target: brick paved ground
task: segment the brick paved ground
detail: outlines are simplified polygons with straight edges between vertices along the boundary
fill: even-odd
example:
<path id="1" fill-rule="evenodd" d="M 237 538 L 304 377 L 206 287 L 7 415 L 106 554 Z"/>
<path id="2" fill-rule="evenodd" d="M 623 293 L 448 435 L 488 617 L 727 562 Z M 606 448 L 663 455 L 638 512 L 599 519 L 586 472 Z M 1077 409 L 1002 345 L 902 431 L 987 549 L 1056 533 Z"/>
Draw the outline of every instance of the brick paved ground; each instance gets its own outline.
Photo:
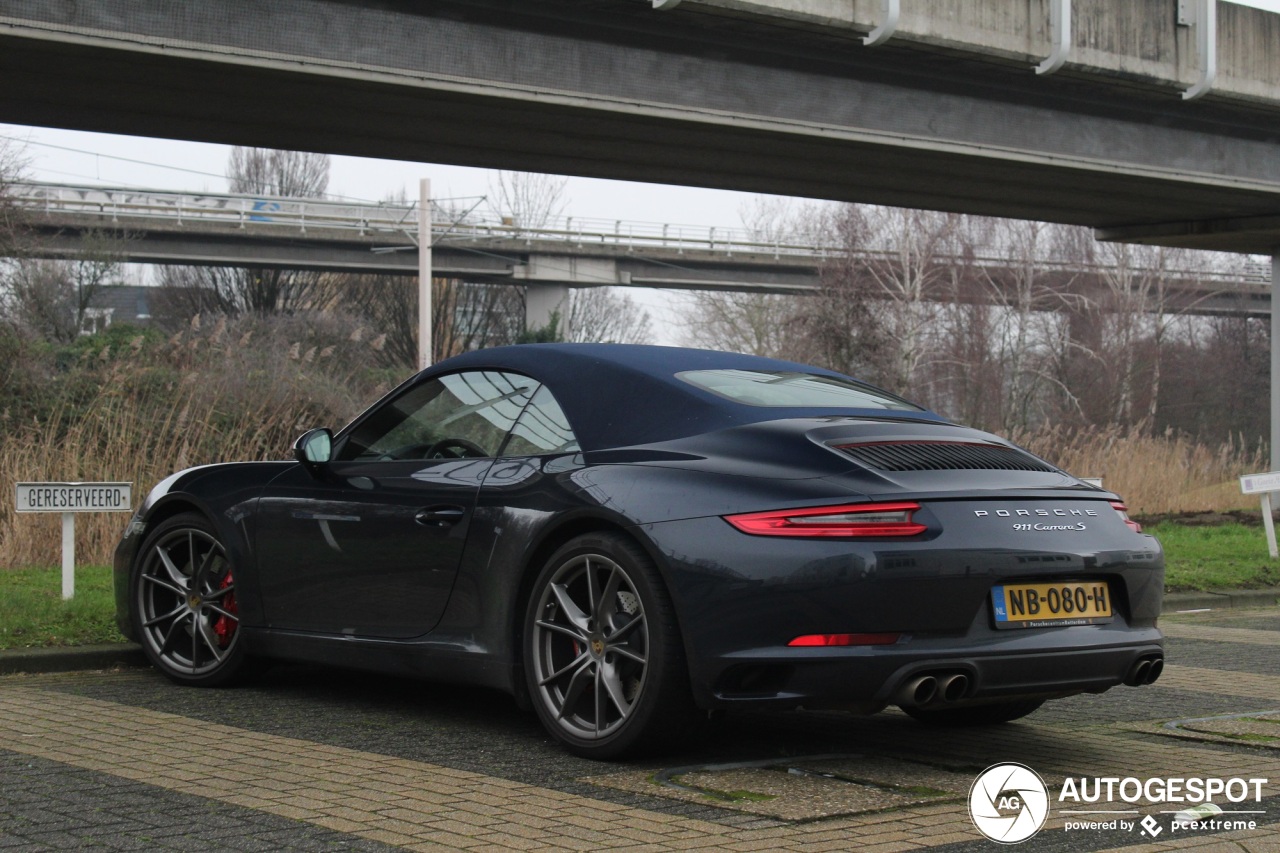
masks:
<path id="1" fill-rule="evenodd" d="M 669 799 L 657 785 L 628 791 L 584 780 L 629 774 L 644 781 L 663 764 L 603 765 L 563 755 L 507 698 L 492 693 L 297 667 L 276 669 L 250 688 L 215 691 L 180 689 L 143 670 L 2 678 L 0 686 L 0 851 L 81 849 L 270 850 L 384 849 L 581 850 L 856 850 L 880 853 L 927 848 L 942 853 L 999 849 L 978 835 L 959 800 L 795 823 L 739 812 L 729 802 Z M 1063 700 L 1022 722 L 993 730 L 943 731 L 925 728 L 894 712 L 863 719 L 836 714 L 767 714 L 733 716 L 675 763 L 686 765 L 831 753 L 908 757 L 940 769 L 971 775 L 997 761 L 1018 761 L 1039 770 L 1053 789 L 1063 776 L 1243 776 L 1269 779 L 1258 830 L 1144 838 L 1135 833 L 1064 831 L 1061 813 L 1021 850 L 1181 850 L 1280 853 L 1280 750 L 1265 744 L 1192 741 L 1161 736 L 1149 722 L 1280 708 L 1280 618 L 1262 613 L 1188 616 L 1168 622 L 1170 665 L 1158 686 Z"/>

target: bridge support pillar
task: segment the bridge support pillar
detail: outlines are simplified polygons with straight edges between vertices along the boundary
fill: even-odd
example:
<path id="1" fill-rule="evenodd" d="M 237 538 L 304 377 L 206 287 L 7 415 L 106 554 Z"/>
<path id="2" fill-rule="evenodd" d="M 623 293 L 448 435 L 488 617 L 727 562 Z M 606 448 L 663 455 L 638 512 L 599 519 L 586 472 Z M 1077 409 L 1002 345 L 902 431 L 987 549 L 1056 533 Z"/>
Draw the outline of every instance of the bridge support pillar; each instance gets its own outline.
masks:
<path id="1" fill-rule="evenodd" d="M 558 314 L 559 320 L 557 329 L 562 336 L 566 336 L 568 331 L 569 311 L 569 288 L 564 285 L 538 284 L 526 286 L 525 305 L 525 315 L 526 329 L 530 331 L 542 328 L 549 324 L 553 314 Z"/>

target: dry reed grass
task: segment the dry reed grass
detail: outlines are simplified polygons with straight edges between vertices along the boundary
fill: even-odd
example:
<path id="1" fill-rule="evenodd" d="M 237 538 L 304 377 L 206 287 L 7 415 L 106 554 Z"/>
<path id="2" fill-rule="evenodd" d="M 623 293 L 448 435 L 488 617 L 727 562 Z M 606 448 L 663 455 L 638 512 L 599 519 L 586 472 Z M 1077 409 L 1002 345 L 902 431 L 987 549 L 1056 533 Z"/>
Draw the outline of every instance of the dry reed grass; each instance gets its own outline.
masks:
<path id="1" fill-rule="evenodd" d="M 1074 430 L 1052 427 L 1015 437 L 1019 444 L 1077 476 L 1102 477 L 1106 488 L 1123 496 L 1132 515 L 1153 515 L 1191 511 L 1223 511 L 1257 506 L 1254 498 L 1241 495 L 1238 478 L 1243 474 L 1268 470 L 1269 462 L 1262 444 L 1250 449 L 1242 440 L 1211 447 L 1185 437 L 1171 434 L 1152 436 L 1137 430 L 1128 431 L 1118 428 Z"/>
<path id="2" fill-rule="evenodd" d="M 161 343 L 100 349 L 82 356 L 74 382 L 62 388 L 42 416 L 8 423 L 0 434 L 0 495 L 12 495 L 18 481 L 132 481 L 136 506 L 162 478 L 181 468 L 216 462 L 289 458 L 292 441 L 304 430 L 321 424 L 337 428 L 387 388 L 382 381 L 366 381 L 364 373 L 343 366 L 368 362 L 359 353 L 361 336 L 340 328 L 302 345 L 312 358 L 290 357 L 298 342 L 276 324 L 251 347 L 254 321 L 244 321 L 229 334 L 224 322 L 201 334 L 197 326 Z M 60 552 L 59 514 L 14 514 L 11 499 L 0 503 L 0 567 L 57 564 Z M 76 521 L 77 563 L 107 564 L 128 518 L 124 513 L 84 513 Z"/>
<path id="3" fill-rule="evenodd" d="M 196 326 L 166 341 L 103 348 L 82 356 L 75 382 L 42 417 L 7 423 L 0 433 L 0 495 L 13 496 L 15 481 L 132 481 L 136 505 L 156 482 L 180 468 L 220 461 L 288 458 L 291 441 L 302 431 L 316 425 L 339 426 L 387 387 L 341 365 L 367 364 L 367 335 L 340 327 L 321 334 L 287 327 L 256 328 L 246 320 L 228 330 L 225 321 Z M 1146 515 L 1186 511 L 1221 511 L 1253 505 L 1239 493 L 1237 476 L 1268 467 L 1263 450 L 1232 443 L 1212 448 L 1179 436 L 1153 436 L 1113 429 L 1077 431 L 1049 428 L 1015 437 L 1020 444 L 1076 475 L 1104 477 L 1106 487 L 1124 496 L 1134 514 Z M 57 514 L 13 514 L 11 499 L 0 501 L 0 567 L 57 564 L 61 530 Z M 124 514 L 90 514 L 77 519 L 77 558 L 80 563 L 107 564 L 127 518 Z"/>
<path id="4" fill-rule="evenodd" d="M 128 481 L 133 483 L 136 504 L 151 486 L 176 469 L 222 460 L 283 458 L 290 427 L 297 419 L 295 414 L 270 405 L 222 419 L 203 390 L 187 386 L 178 391 L 162 417 L 108 386 L 89 404 L 88 413 L 64 428 L 62 412 L 49 419 L 8 433 L 0 442 L 0 494 L 12 495 L 16 481 Z M 57 563 L 60 531 L 58 514 L 16 515 L 7 506 L 0 513 L 0 565 L 15 566 Z M 90 513 L 76 518 L 78 562 L 105 564 L 129 517 L 123 514 Z"/>

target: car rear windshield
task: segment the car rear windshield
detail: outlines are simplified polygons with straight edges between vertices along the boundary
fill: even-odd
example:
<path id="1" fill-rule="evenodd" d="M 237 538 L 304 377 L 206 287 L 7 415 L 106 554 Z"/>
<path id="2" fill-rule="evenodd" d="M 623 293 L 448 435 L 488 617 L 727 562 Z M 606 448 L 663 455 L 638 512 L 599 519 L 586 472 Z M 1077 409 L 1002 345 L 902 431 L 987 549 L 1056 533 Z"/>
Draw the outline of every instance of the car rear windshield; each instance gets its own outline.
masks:
<path id="1" fill-rule="evenodd" d="M 677 378 L 722 397 L 743 404 L 761 407 L 812 408 L 819 407 L 924 411 L 920 407 L 880 390 L 846 378 L 795 372 L 730 369 L 684 371 L 676 374 Z"/>

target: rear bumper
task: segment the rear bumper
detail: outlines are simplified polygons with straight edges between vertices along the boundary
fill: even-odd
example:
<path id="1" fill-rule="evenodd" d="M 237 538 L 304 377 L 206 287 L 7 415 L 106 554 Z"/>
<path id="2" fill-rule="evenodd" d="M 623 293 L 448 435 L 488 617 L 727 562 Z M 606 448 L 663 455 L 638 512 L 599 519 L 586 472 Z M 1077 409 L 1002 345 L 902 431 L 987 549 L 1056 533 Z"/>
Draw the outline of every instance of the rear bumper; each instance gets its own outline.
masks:
<path id="1" fill-rule="evenodd" d="M 869 706 L 893 704 L 896 690 L 919 674 L 966 676 L 965 701 L 1098 692 L 1123 683 L 1137 660 L 1162 654 L 1162 637 L 1156 626 L 1163 589 L 1163 555 L 1153 538 L 1132 532 L 1116 517 L 1089 523 L 1088 533 L 1061 531 L 1024 534 L 1010 524 L 978 528 L 964 521 L 965 506 L 929 507 L 935 518 L 950 513 L 940 533 L 911 539 L 844 541 L 748 536 L 718 518 L 692 519 L 642 527 L 660 555 L 680 620 L 696 702 L 707 708 L 751 704 L 766 706 Z M 1003 629 L 995 621 L 991 591 L 996 585 L 1059 580 L 1106 583 L 1112 604 L 1113 620 L 1102 624 Z M 798 636 L 841 633 L 896 634 L 900 639 L 892 645 L 837 647 L 792 647 L 787 644 Z"/>
<path id="2" fill-rule="evenodd" d="M 1163 655 L 1163 645 L 1158 631 L 1152 629 L 1124 644 L 1103 647 L 1045 648 L 1016 652 L 974 654 L 962 648 L 909 650 L 910 643 L 876 650 L 820 649 L 759 650 L 730 655 L 721 660 L 702 700 L 713 707 L 864 707 L 869 710 L 896 703 L 896 695 L 906 685 L 921 676 L 941 677 L 958 674 L 968 678 L 964 701 L 1000 700 L 1027 697 L 1057 697 L 1086 692 L 1101 692 L 1123 683 L 1127 674 L 1140 659 Z"/>

